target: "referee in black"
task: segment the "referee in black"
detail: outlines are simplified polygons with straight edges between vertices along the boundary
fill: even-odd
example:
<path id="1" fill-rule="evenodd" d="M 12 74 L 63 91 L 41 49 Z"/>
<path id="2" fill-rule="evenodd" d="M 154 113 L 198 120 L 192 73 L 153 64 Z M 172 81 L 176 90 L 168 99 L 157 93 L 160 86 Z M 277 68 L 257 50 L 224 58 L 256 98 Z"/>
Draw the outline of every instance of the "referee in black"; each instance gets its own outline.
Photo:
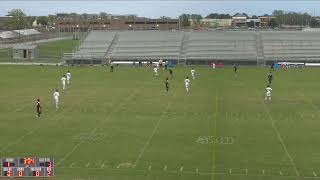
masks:
<path id="1" fill-rule="evenodd" d="M 40 99 L 37 99 L 36 107 L 37 113 L 37 117 L 40 118 L 41 112 L 41 110 Z"/>

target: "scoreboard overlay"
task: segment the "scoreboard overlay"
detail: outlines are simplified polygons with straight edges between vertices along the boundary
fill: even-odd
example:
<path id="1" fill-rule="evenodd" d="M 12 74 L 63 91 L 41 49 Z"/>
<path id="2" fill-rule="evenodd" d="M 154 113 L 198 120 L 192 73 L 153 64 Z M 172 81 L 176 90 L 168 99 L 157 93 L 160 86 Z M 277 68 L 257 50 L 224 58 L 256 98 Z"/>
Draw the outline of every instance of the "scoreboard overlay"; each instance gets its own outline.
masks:
<path id="1" fill-rule="evenodd" d="M 0 167 L 1 169 L 1 173 L 0 177 L 53 177 L 54 175 L 54 159 L 45 157 L 46 158 L 32 157 L 23 157 L 21 158 L 1 158 L 1 163 Z"/>

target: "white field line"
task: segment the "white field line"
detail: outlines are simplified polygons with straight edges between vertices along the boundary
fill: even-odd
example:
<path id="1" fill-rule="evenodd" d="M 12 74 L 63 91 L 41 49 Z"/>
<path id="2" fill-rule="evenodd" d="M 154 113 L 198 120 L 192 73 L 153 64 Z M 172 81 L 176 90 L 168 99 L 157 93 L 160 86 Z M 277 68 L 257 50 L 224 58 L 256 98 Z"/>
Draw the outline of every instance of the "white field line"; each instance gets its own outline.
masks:
<path id="1" fill-rule="evenodd" d="M 29 105 L 30 104 L 26 104 L 16 109 L 15 110 L 14 112 L 19 112 L 20 111 Z"/>
<path id="2" fill-rule="evenodd" d="M 296 176 L 300 177 L 300 174 L 294 161 L 292 157 L 288 151 L 286 146 L 280 133 L 275 124 L 275 122 L 268 109 L 269 108 L 267 108 L 265 103 L 263 103 L 263 106 L 268 115 L 269 118 L 267 118 L 271 121 L 272 127 L 277 136 L 278 139 L 284 151 L 289 159 L 291 165 L 294 169 L 295 170 Z"/>
<path id="3" fill-rule="evenodd" d="M 146 149 L 150 143 L 153 137 L 158 129 L 159 126 L 161 121 L 166 117 L 169 115 L 167 114 L 170 106 L 170 103 L 168 103 L 165 110 L 163 112 L 161 116 L 157 122 L 151 134 L 144 145 L 136 159 L 134 164 L 133 167 L 136 167 L 144 153 Z"/>
<path id="4" fill-rule="evenodd" d="M 182 172 L 183 174 L 198 175 L 207 175 L 205 176 L 212 175 L 217 175 L 236 176 L 240 176 L 259 177 L 278 177 L 295 178 L 299 178 L 316 179 L 320 179 L 320 178 L 318 175 L 317 177 L 313 176 L 303 176 L 305 177 L 300 176 L 300 177 L 292 175 L 284 175 L 278 176 L 280 175 L 264 174 L 266 175 L 258 174 L 252 174 L 236 173 L 232 173 L 232 174 L 225 172 L 204 172 L 188 171 L 184 171 Z M 85 169 L 100 170 L 119 171 L 126 171 L 135 172 L 150 173 L 150 171 L 148 169 L 142 170 L 144 169 L 120 169 L 122 168 L 116 169 L 114 168 L 110 169 L 106 169 L 95 167 L 56 167 L 59 169 Z M 159 170 L 152 170 L 151 172 L 154 173 L 165 173 L 180 174 L 182 173 L 179 171 L 164 171 L 166 172 Z"/>
<path id="5" fill-rule="evenodd" d="M 8 144 L 1 149 L 0 152 L 0 153 L 6 150 L 13 145 L 17 144 L 19 142 L 26 137 L 34 132 L 40 128 L 40 127 L 33 129 L 29 131 L 23 135 L 13 142 L 9 144 Z M 54 117 L 55 121 L 58 121 L 64 117 L 60 116 L 64 113 L 62 112 L 63 113 L 55 114 Z M 21 111 L 23 109 L 29 105 L 30 104 L 26 104 L 26 105 L 20 107 L 15 110 L 15 112 Z M 49 119 L 51 119 L 50 117 Z"/>
<path id="6" fill-rule="evenodd" d="M 123 101 L 117 106 L 111 110 L 104 120 L 99 123 L 97 123 L 99 124 L 88 133 L 90 134 L 94 134 L 98 129 L 100 127 L 106 122 L 108 121 L 113 113 L 117 111 L 124 105 L 133 97 L 136 95 L 136 92 L 132 93 L 130 94 L 132 95 L 127 96 L 124 101 Z M 74 153 L 78 148 L 79 147 L 85 142 L 85 139 L 82 139 L 81 141 L 74 145 L 74 147 L 61 158 L 56 164 L 56 166 L 58 166 L 66 159 Z"/>
<path id="7" fill-rule="evenodd" d="M 29 131 L 17 139 L 11 143 L 10 143 L 3 147 L 0 151 L 0 153 L 5 151 L 6 150 L 10 147 L 18 143 L 23 139 L 29 135 L 33 133 L 41 127 L 36 127 L 38 128 L 35 128 Z M 61 118 L 62 120 L 62 118 L 61 114 L 63 113 L 59 113 L 59 114 L 55 116 L 55 118 L 56 120 L 54 121 L 59 121 Z"/>
<path id="8" fill-rule="evenodd" d="M 319 108 L 313 103 L 312 99 L 311 99 L 304 95 L 304 93 L 298 93 L 299 95 L 305 99 L 307 99 L 307 102 L 311 105 L 314 110 L 320 112 Z"/>

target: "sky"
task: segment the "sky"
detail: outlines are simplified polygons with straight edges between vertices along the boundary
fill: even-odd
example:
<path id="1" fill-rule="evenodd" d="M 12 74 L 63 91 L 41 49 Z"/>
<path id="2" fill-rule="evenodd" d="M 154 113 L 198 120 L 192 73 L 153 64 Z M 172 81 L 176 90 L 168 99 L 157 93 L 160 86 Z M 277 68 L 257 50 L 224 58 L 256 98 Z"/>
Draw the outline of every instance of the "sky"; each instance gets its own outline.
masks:
<path id="1" fill-rule="evenodd" d="M 161 16 L 165 16 L 174 18 L 183 13 L 190 13 L 199 14 L 205 16 L 211 13 L 228 13 L 232 15 L 238 12 L 245 12 L 250 15 L 258 15 L 271 14 L 275 8 L 287 11 L 306 12 L 313 15 L 320 16 L 320 0 L 248 0 L 244 1 L 240 0 L 177 0 L 173 1 L 167 0 L 99 0 L 92 1 L 88 0 L 32 0 L 34 1 L 26 0 L 0 0 L 0 16 L 5 16 L 9 10 L 20 8 L 28 15 L 32 15 L 37 16 L 60 13 L 68 13 L 72 12 L 81 13 L 93 13 L 106 12 L 109 14 L 134 14 L 145 17 L 153 18 L 157 18 Z"/>

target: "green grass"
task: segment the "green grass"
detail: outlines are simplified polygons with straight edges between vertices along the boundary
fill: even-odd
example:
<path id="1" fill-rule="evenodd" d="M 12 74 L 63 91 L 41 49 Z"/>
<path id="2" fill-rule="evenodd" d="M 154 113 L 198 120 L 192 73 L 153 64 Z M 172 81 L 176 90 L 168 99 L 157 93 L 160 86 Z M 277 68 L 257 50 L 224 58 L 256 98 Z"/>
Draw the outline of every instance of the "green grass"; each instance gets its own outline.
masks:
<path id="1" fill-rule="evenodd" d="M 71 53 L 75 47 L 79 44 L 79 40 L 60 40 L 58 41 L 49 42 L 45 43 L 42 43 L 38 45 L 39 51 L 39 57 L 35 59 L 29 60 L 23 60 L 11 59 L 11 52 L 12 50 L 8 48 L 4 49 L 0 49 L 0 62 L 25 62 L 54 63 L 58 63 L 62 61 L 63 55 L 65 53 Z"/>
<path id="2" fill-rule="evenodd" d="M 151 180 L 155 179 L 176 180 L 235 180 L 286 180 L 307 179 L 316 175 L 320 176 L 319 132 L 320 122 L 320 102 L 318 77 L 320 69 L 300 69 L 278 70 L 274 72 L 273 91 L 273 102 L 263 102 L 267 69 L 239 67 L 239 78 L 234 77 L 232 68 L 228 67 L 214 71 L 206 67 L 196 67 L 199 79 L 191 80 L 190 92 L 186 94 L 183 83 L 184 77 L 190 73 L 190 67 L 175 67 L 174 72 L 174 79 L 170 81 L 170 90 L 167 94 L 164 89 L 165 70 L 161 71 L 158 78 L 153 77 L 152 69 L 124 67 L 116 67 L 114 73 L 110 73 L 108 69 L 100 67 L 70 67 L 73 77 L 71 86 L 61 93 L 60 109 L 56 112 L 52 98 L 52 93 L 55 88 L 61 89 L 60 78 L 69 68 L 65 67 L 25 66 L 0 66 L 1 79 L 0 112 L 1 157 L 42 156 L 54 157 L 56 165 L 56 179 L 120 179 Z M 197 143 L 198 136 L 232 137 L 234 141 L 230 144 L 205 144 Z M 38 96 L 41 100 L 43 108 L 43 116 L 40 120 L 35 117 L 35 100 Z"/>
<path id="3" fill-rule="evenodd" d="M 40 54 L 40 58 L 54 58 L 61 59 L 63 55 L 63 53 L 68 52 L 72 52 L 72 51 L 79 43 L 79 41 L 75 40 L 60 40 L 62 41 L 57 41 L 45 43 L 40 44 L 39 47 Z"/>

